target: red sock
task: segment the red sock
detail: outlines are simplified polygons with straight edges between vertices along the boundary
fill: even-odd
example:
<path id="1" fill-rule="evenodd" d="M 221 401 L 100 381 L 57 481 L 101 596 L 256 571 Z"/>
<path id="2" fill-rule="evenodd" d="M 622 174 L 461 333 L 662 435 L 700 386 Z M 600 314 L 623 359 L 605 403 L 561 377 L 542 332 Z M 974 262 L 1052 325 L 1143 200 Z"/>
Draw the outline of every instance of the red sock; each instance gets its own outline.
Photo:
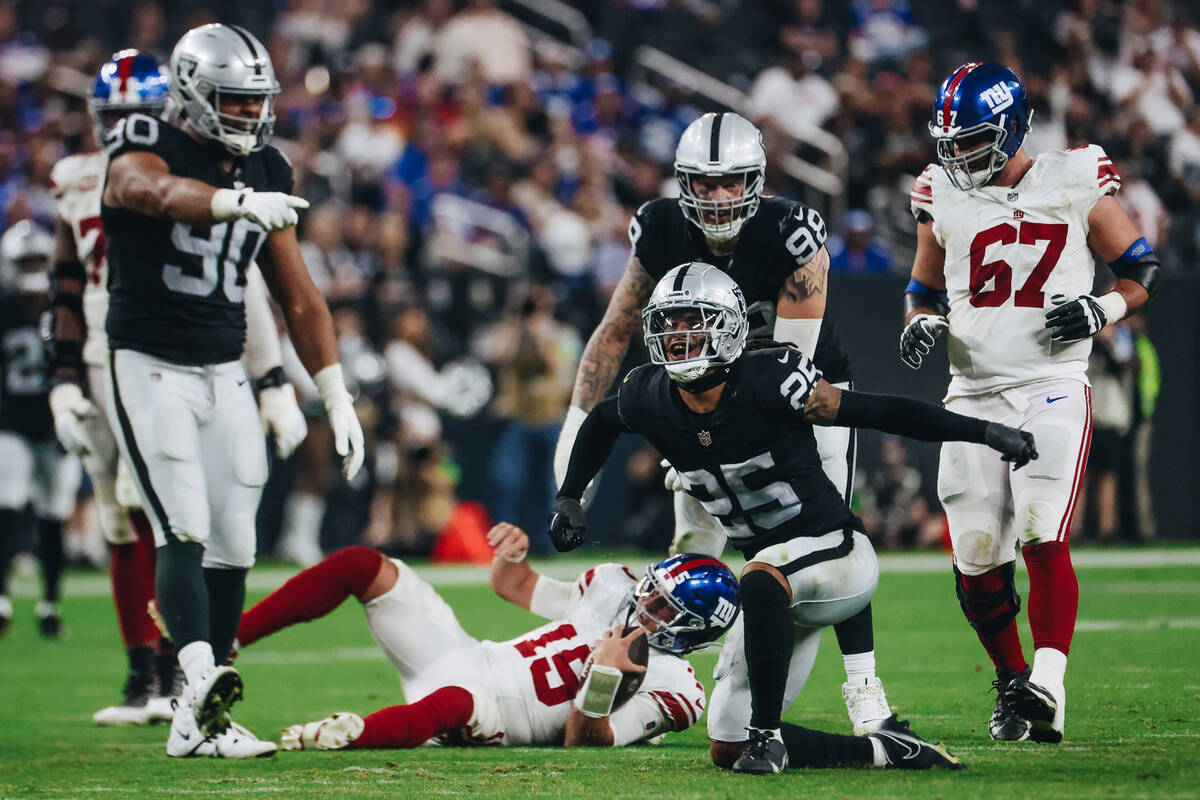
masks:
<path id="1" fill-rule="evenodd" d="M 147 555 L 152 585 L 155 577 L 157 548 L 154 536 L 153 528 L 143 509 L 129 509 L 128 517 L 140 543 L 144 546 Z"/>
<path id="2" fill-rule="evenodd" d="M 313 567 L 303 570 L 242 615 L 237 637 L 238 643 L 243 647 L 290 625 L 319 618 L 331 612 L 350 596 L 362 597 L 378 573 L 384 557 L 377 551 L 361 546 L 351 546 L 337 551 Z"/>
<path id="3" fill-rule="evenodd" d="M 436 735 L 455 731 L 467 726 L 474 709 L 473 698 L 467 690 L 456 686 L 442 687 L 415 703 L 384 708 L 366 717 L 364 733 L 348 747 L 354 749 L 398 749 L 418 747 Z"/>
<path id="4" fill-rule="evenodd" d="M 1020 673 L 1028 667 L 1023 654 L 1015 617 L 999 630 L 992 633 L 975 632 L 997 669 L 1007 669 Z M 960 575 L 961 584 L 968 597 L 985 597 L 1009 591 L 1010 572 L 1007 565 L 995 568 L 979 575 Z M 1012 612 L 1012 603 L 1006 599 L 1000 606 L 987 612 L 977 614 L 967 610 L 968 618 L 975 622 L 985 622 L 1003 614 Z"/>
<path id="5" fill-rule="evenodd" d="M 138 541 L 133 543 L 120 545 L 109 545 L 110 559 L 110 577 L 115 607 L 122 638 L 127 647 L 154 643 L 159 638 L 159 632 L 147 610 L 148 601 L 154 597 L 154 574 L 152 562 L 143 542 Z"/>
<path id="6" fill-rule="evenodd" d="M 1079 591 L 1077 578 L 1071 562 L 1067 542 L 1051 542 L 1023 547 L 1022 551 L 1029 575 L 1028 617 L 1035 648 L 1050 647 L 1067 654 L 1072 640 L 1078 607 Z"/>

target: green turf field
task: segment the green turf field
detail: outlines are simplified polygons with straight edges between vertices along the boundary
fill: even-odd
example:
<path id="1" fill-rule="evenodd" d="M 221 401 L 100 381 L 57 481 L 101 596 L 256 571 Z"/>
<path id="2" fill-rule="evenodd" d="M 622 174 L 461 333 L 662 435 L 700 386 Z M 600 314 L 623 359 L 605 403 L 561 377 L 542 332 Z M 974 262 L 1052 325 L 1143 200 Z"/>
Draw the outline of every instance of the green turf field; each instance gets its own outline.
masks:
<path id="1" fill-rule="evenodd" d="M 1190 550 L 1078 551 L 1081 606 L 1068 677 L 1067 739 L 1060 745 L 991 743 L 985 730 L 992 703 L 987 659 L 958 610 L 946 560 L 930 556 L 885 556 L 875 611 L 879 671 L 892 702 L 924 737 L 944 741 L 970 767 L 964 772 L 903 773 L 860 770 L 794 771 L 775 777 L 733 776 L 709 765 L 703 723 L 656 746 L 600 751 L 513 749 L 382 751 L 359 753 L 282 753 L 272 759 L 243 762 L 168 760 L 162 751 L 167 729 L 99 729 L 90 723 L 91 712 L 116 700 L 124 666 L 104 576 L 73 573 L 68 579 L 65 618 L 72 635 L 66 642 L 43 642 L 33 630 L 31 580 L 18 580 L 14 628 L 0 644 L 0 798 L 167 798 L 171 797 L 394 798 L 434 796 L 533 797 L 687 797 L 952 798 L 1037 798 L 1198 798 L 1200 792 L 1200 552 Z M 323 621 L 291 629 L 248 648 L 238 662 L 247 684 L 247 699 L 236 708 L 236 718 L 264 738 L 276 738 L 280 727 L 346 709 L 364 713 L 402 700 L 395 675 L 372 641 L 354 601 Z M 535 618 L 492 597 L 475 570 L 451 569 L 432 574 L 468 631 L 483 638 L 506 639 L 536 625 Z M 844 676 L 834 637 L 828 634 L 809 685 L 786 718 L 814 727 L 849 732 L 839 688 Z M 253 575 L 253 600 L 287 574 L 267 566 Z M 715 657 L 706 654 L 693 660 L 707 686 Z M 582 564 L 554 564 L 559 575 Z"/>

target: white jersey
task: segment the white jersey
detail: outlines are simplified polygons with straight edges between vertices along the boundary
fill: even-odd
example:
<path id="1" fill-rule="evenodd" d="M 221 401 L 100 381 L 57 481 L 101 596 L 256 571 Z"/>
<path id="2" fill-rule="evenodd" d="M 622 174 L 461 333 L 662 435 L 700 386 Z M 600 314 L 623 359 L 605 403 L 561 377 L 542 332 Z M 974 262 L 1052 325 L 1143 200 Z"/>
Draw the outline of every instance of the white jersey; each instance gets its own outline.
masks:
<path id="1" fill-rule="evenodd" d="M 552 621 L 515 639 L 503 642 L 483 641 L 490 692 L 496 699 L 503 719 L 504 745 L 557 745 L 563 742 L 572 704 L 581 684 L 584 667 L 598 638 L 625 619 L 631 590 L 637 582 L 633 574 L 621 565 L 609 563 L 588 570 L 577 579 L 565 618 Z M 706 693 L 686 659 L 650 648 L 647 672 L 637 694 L 610 717 L 617 739 L 628 738 L 635 741 L 669 730 L 683 730 L 698 720 L 704 707 Z M 628 730 L 636 717 L 635 735 L 622 737 L 617 728 Z"/>
<path id="2" fill-rule="evenodd" d="M 952 377 L 946 399 L 1000 390 L 1042 380 L 1070 377 L 1085 383 L 1091 338 L 1063 345 L 1050 340 L 1044 317 L 1056 293 L 1072 298 L 1093 291 L 1094 259 L 1088 247 L 1088 216 L 1100 197 L 1118 192 L 1121 179 L 1103 149 L 1095 144 L 1071 150 L 1044 152 L 1015 186 L 987 186 L 965 192 L 954 187 L 941 166 L 930 164 L 915 182 L 910 197 L 912 210 L 919 220 L 932 218 L 934 236 L 945 251 L 945 278 L 950 310 L 947 349 Z"/>
<path id="3" fill-rule="evenodd" d="M 104 366 L 107 347 L 105 324 L 108 309 L 106 239 L 100 218 L 101 200 L 108 158 L 101 152 L 71 155 L 58 162 L 51 172 L 52 193 L 58 201 L 58 214 L 71 228 L 78 257 L 88 274 L 82 300 L 87 336 L 83 350 L 83 362 L 93 366 Z"/>

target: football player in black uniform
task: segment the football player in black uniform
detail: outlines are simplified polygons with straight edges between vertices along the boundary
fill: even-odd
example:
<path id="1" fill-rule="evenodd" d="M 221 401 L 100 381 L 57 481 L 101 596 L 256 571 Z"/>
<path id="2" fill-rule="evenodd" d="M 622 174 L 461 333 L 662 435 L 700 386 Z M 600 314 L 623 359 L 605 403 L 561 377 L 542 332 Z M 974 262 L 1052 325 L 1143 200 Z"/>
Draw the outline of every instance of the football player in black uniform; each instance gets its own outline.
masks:
<path id="1" fill-rule="evenodd" d="M 40 633 L 48 638 L 60 638 L 63 633 L 59 609 L 59 586 L 63 563 L 62 524 L 72 511 L 82 476 L 78 460 L 65 454 L 56 440 L 47 395 L 46 373 L 38 323 L 49 287 L 48 269 L 53 238 L 26 219 L 15 224 L 0 239 L 0 635 L 9 627 L 13 612 L 5 584 L 18 536 L 26 521 L 26 508 L 31 505 L 37 521 L 38 555 L 42 565 L 43 595 L 36 608 Z"/>
<path id="2" fill-rule="evenodd" d="M 230 723 L 228 709 L 242 694 L 242 681 L 235 669 L 215 665 L 229 650 L 242 612 L 246 572 L 254 561 L 256 508 L 268 473 L 265 444 L 251 386 L 241 362 L 245 329 L 243 302 L 248 264 L 256 257 L 272 294 L 279 301 L 296 350 L 320 390 L 346 478 L 354 476 L 363 461 L 363 437 L 339 364 L 331 317 L 303 262 L 293 227 L 306 201 L 290 195 L 293 179 L 290 163 L 266 141 L 273 123 L 272 104 L 279 89 L 267 50 L 241 27 L 212 24 L 193 29 L 181 38 L 170 57 L 171 97 L 180 115 L 178 126 L 136 113 L 127 117 L 112 130 L 101 216 L 108 240 L 110 306 L 106 326 L 111 354 L 107 395 L 109 419 L 144 498 L 158 545 L 157 601 L 189 685 L 174 715 L 166 752 L 172 756 L 246 757 L 271 754 L 275 746 Z"/>
<path id="3" fill-rule="evenodd" d="M 677 265 L 691 260 L 717 265 L 737 282 L 748 305 L 750 336 L 794 344 L 814 361 L 828 382 L 839 388 L 851 388 L 851 370 L 825 306 L 829 259 L 825 246 L 826 228 L 819 212 L 798 202 L 761 194 L 765 179 L 766 158 L 759 129 L 737 114 L 706 114 L 688 126 L 677 147 L 675 167 L 681 197 L 656 199 L 642 206 L 629 224 L 633 255 L 603 319 L 583 353 L 572 401 L 555 456 L 556 480 L 561 485 L 574 435 L 586 413 L 607 393 L 654 283 Z M 869 604 L 860 615 L 834 627 L 847 671 L 842 691 L 855 735 L 868 733 L 891 714 L 886 692 L 876 673 L 871 610 Z M 671 552 L 694 551 L 720 557 L 726 542 L 726 531 L 682 486 L 674 469 L 667 476 L 668 487 L 674 490 L 676 529 Z M 855 447 L 852 429 L 826 426 L 813 432 L 824 471 L 849 503 L 852 488 Z"/>
<path id="4" fill-rule="evenodd" d="M 722 523 L 733 545 L 749 559 L 741 578 L 744 627 L 733 631 L 716 671 L 717 682 L 707 715 L 713 762 L 745 773 L 779 772 L 791 761 L 805 765 L 831 761 L 897 765 L 893 751 L 925 755 L 924 766 L 954 762 L 922 742 L 892 716 L 865 740 L 808 731 L 783 735 L 779 717 L 795 698 L 812 668 L 821 628 L 854 616 L 872 600 L 879 567 L 861 524 L 820 467 L 812 425 L 863 426 L 923 440 L 984 442 L 1019 467 L 1037 455 L 1031 433 L 955 414 L 927 402 L 896 396 L 858 393 L 831 386 L 807 356 L 791 347 L 775 346 L 743 354 L 749 326 L 741 290 L 730 277 L 712 265 L 689 263 L 672 270 L 658 283 L 643 314 L 645 339 L 653 362 L 629 372 L 615 396 L 597 404 L 581 426 L 550 524 L 551 539 L 560 551 L 580 545 L 585 524 L 579 498 L 622 432 L 637 432 L 667 458 L 683 480 L 686 490 Z M 744 635 L 744 659 L 737 653 Z"/>

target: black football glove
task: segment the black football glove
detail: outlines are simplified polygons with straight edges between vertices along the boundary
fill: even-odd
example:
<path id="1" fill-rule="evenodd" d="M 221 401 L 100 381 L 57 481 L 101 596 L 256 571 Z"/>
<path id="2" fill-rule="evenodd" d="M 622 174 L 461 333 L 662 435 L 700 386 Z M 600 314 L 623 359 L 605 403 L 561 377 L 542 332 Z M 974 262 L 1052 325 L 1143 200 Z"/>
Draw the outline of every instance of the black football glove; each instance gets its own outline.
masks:
<path id="1" fill-rule="evenodd" d="M 583 544 L 586 527 L 586 520 L 579 500 L 565 497 L 558 497 L 554 503 L 548 526 L 549 536 L 557 552 L 566 552 L 577 548 Z"/>
<path id="2" fill-rule="evenodd" d="M 903 363 L 916 370 L 922 365 L 923 357 L 929 353 L 938 338 L 948 325 L 948 321 L 943 315 L 919 314 L 912 319 L 903 331 L 900 340 L 900 356 Z"/>
<path id="3" fill-rule="evenodd" d="M 1092 295 L 1082 295 L 1070 301 L 1064 295 L 1056 294 L 1050 300 L 1055 306 L 1045 313 L 1045 327 L 1051 331 L 1051 340 L 1058 342 L 1067 343 L 1085 339 L 1098 333 L 1108 322 L 1106 314 Z"/>
<path id="4" fill-rule="evenodd" d="M 1014 464 L 1014 470 L 1019 469 L 1030 461 L 1038 458 L 1034 437 L 1032 433 L 997 423 L 988 423 L 985 430 L 985 444 L 993 449 L 1003 453 L 1002 460 Z"/>

